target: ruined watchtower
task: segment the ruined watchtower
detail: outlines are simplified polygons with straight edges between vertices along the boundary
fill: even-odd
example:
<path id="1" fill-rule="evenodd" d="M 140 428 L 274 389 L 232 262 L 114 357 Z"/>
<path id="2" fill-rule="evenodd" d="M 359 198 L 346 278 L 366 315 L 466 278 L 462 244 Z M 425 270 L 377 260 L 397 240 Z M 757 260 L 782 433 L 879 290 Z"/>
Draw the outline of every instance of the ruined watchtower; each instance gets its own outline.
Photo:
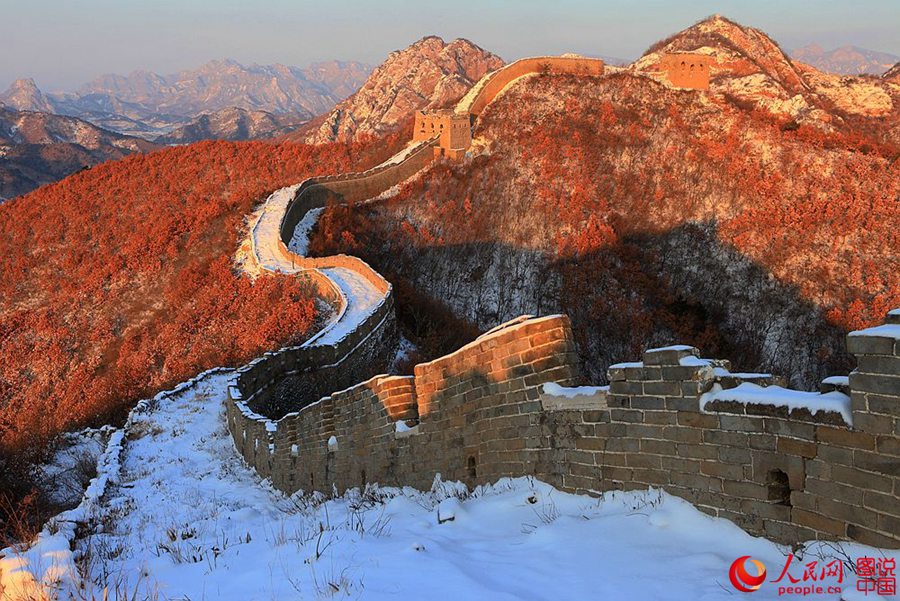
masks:
<path id="1" fill-rule="evenodd" d="M 661 68 L 665 71 L 668 79 L 671 84 L 678 87 L 703 90 L 709 90 L 709 69 L 711 60 L 710 56 L 693 53 L 671 53 L 663 56 L 660 63 Z"/>
<path id="2" fill-rule="evenodd" d="M 433 111 L 417 111 L 415 115 L 414 133 L 413 137 L 414 141 L 425 141 L 440 135 L 439 146 L 435 147 L 435 156 L 444 156 L 454 159 L 461 158 L 472 143 L 471 126 L 468 114 L 456 114 L 451 108 Z"/>

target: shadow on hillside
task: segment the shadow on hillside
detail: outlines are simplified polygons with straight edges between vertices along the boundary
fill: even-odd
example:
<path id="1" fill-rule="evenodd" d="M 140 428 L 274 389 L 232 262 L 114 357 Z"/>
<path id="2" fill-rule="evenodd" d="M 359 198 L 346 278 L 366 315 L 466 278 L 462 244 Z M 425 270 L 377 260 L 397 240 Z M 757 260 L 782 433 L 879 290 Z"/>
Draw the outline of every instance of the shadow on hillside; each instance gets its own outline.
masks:
<path id="1" fill-rule="evenodd" d="M 667 232 L 627 236 L 614 245 L 574 259 L 549 260 L 543 253 L 491 242 L 409 248 L 398 254 L 385 248 L 354 251 L 387 277 L 407 280 L 409 285 L 450 307 L 460 317 L 469 320 L 483 330 L 524 313 L 539 315 L 562 312 L 571 316 L 586 376 L 593 384 L 604 381 L 607 367 L 614 362 L 638 360 L 643 349 L 674 343 L 693 344 L 707 356 L 730 359 L 736 370 L 773 372 L 786 376 L 793 387 L 815 389 L 824 376 L 848 372 L 854 361 L 844 348 L 846 331 L 827 322 L 820 308 L 802 297 L 798 288 L 775 279 L 765 269 L 717 239 L 713 223 L 685 224 Z"/>

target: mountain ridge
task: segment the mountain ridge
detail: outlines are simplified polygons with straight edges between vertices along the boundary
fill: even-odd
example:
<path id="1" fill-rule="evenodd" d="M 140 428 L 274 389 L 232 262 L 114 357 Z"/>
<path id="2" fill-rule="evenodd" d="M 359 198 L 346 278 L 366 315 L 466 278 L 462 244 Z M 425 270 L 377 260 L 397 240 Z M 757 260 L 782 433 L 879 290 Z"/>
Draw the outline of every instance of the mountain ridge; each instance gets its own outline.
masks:
<path id="1" fill-rule="evenodd" d="M 152 139 L 185 125 L 202 114 L 233 108 L 289 115 L 307 119 L 326 111 L 359 87 L 372 69 L 369 65 L 353 61 L 326 61 L 314 63 L 304 68 L 281 65 L 244 65 L 232 59 L 216 59 L 193 69 L 185 69 L 169 75 L 161 75 L 145 70 L 135 70 L 127 75 L 107 74 L 99 76 L 70 92 L 42 93 L 31 79 L 16 80 L 0 97 L 0 102 L 18 110 L 39 110 L 83 119 L 110 130 Z"/>
<path id="2" fill-rule="evenodd" d="M 857 75 L 864 74 L 881 75 L 895 64 L 900 61 L 900 57 L 889 53 L 876 51 L 852 45 L 845 45 L 826 52 L 819 44 L 811 44 L 791 51 L 790 58 L 807 64 L 824 72 L 842 75 Z"/>
<path id="3" fill-rule="evenodd" d="M 147 152 L 160 147 L 146 140 L 109 131 L 77 118 L 32 111 L 19 111 L 0 106 L 0 167 L 0 197 L 10 198 L 24 194 L 42 185 L 56 181 L 76 171 L 113 159 L 118 159 L 136 152 Z"/>
<path id="4" fill-rule="evenodd" d="M 398 127 L 417 110 L 445 107 L 457 101 L 484 74 L 503 65 L 502 59 L 468 40 L 461 38 L 446 42 L 438 36 L 428 35 L 401 50 L 392 51 L 374 71 L 356 93 L 336 105 L 328 115 L 321 116 L 295 137 L 313 143 L 354 139 L 358 134 L 382 135 Z"/>

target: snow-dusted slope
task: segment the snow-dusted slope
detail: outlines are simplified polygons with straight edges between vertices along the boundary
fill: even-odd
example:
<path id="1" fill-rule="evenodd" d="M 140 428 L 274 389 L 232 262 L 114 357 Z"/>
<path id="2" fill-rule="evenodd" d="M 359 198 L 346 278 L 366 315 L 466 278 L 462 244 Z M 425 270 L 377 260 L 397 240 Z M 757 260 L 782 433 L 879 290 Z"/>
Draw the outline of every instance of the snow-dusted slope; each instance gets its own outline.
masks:
<path id="1" fill-rule="evenodd" d="M 122 449 L 105 466 L 106 492 L 91 504 L 90 528 L 76 543 L 76 556 L 90 557 L 86 586 L 98 595 L 104 586 L 137 594 L 137 599 L 313 599 L 325 597 L 372 599 L 733 599 L 737 594 L 728 581 L 728 567 L 738 556 L 751 555 L 777 574 L 785 561 L 785 550 L 767 541 L 749 536 L 730 522 L 705 515 L 686 502 L 657 491 L 608 494 L 600 499 L 563 493 L 543 483 L 523 478 L 502 481 L 469 493 L 462 485 L 439 482 L 428 492 L 370 487 L 335 499 L 282 495 L 264 482 L 236 455 L 224 422 L 223 405 L 230 371 L 201 376 L 195 384 L 143 404 L 132 416 L 124 435 L 115 438 Z M 73 557 L 64 538 L 48 536 L 28 555 L 34 566 L 60 576 L 71 573 Z M 875 551 L 847 544 L 809 548 L 807 561 L 820 552 L 874 555 Z M 0 561 L 4 584 L 12 586 L 15 556 Z M 777 599 L 775 585 L 756 592 L 754 599 Z M 856 584 L 848 573 L 849 590 Z"/>

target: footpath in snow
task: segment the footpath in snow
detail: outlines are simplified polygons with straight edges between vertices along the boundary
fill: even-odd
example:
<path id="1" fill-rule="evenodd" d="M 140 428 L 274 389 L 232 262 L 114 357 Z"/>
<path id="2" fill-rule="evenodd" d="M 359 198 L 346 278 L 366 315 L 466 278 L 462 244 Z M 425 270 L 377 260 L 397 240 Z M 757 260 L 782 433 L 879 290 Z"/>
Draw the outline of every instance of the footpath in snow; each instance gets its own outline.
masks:
<path id="1" fill-rule="evenodd" d="M 507 479 L 469 494 L 462 485 L 437 482 L 431 492 L 374 487 L 325 501 L 322 497 L 284 496 L 261 480 L 236 454 L 224 422 L 225 389 L 230 371 L 209 374 L 175 394 L 161 394 L 133 414 L 123 435 L 115 437 L 121 446 L 117 461 L 107 461 L 100 476 L 108 481 L 105 493 L 90 506 L 91 528 L 76 543 L 76 554 L 90 577 L 89 590 L 126 590 L 137 599 L 308 599 L 331 598 L 388 599 L 594 600 L 599 599 L 671 600 L 735 599 L 741 596 L 728 581 L 729 565 L 745 554 L 765 563 L 774 580 L 785 563 L 785 548 L 749 535 L 730 522 L 709 517 L 682 500 L 657 491 L 608 494 L 601 499 L 564 493 L 528 478 Z M 27 556 L 31 568 L 50 579 L 71 576 L 73 557 L 61 536 L 46 536 Z M 881 556 L 880 552 L 848 543 L 835 547 L 813 545 L 791 571 L 796 578 L 819 553 Z M 874 599 L 855 592 L 855 577 L 846 571 L 844 599 Z M 0 561 L 0 570 L 20 570 L 28 566 L 15 555 Z M 778 599 L 776 584 L 767 584 L 752 599 Z M 817 595 L 816 599 L 839 599 L 840 595 Z M 16 581 L 7 571 L 6 585 Z"/>

